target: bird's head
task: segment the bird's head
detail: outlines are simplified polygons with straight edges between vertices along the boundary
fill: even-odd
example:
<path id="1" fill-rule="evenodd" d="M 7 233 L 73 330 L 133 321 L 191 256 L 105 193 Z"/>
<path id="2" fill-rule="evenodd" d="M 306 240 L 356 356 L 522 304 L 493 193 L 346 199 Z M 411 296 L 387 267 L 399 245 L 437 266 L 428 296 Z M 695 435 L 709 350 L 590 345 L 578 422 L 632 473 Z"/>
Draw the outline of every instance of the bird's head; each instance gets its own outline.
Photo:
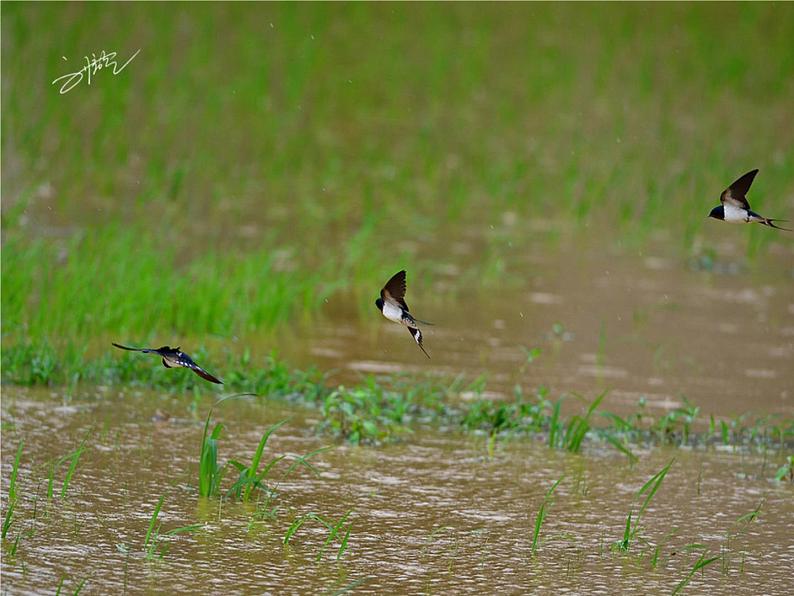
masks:
<path id="1" fill-rule="evenodd" d="M 378 309 L 382 311 L 384 303 L 383 299 L 379 298 L 377 299 L 376 299 L 375 303 Z"/>
<path id="2" fill-rule="evenodd" d="M 720 220 L 724 220 L 724 209 L 722 205 L 714 208 L 709 213 L 708 217 L 713 218 Z"/>

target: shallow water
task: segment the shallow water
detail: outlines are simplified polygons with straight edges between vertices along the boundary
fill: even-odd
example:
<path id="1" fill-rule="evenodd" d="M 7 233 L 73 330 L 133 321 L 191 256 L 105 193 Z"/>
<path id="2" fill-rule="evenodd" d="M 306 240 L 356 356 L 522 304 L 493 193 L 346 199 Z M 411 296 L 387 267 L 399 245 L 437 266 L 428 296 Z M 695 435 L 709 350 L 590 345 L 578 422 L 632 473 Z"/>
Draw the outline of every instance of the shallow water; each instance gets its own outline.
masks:
<path id="1" fill-rule="evenodd" d="M 470 380 L 485 374 L 488 398 L 510 398 L 517 383 L 528 391 L 545 384 L 553 395 L 577 392 L 589 399 L 609 388 L 604 406 L 618 412 L 634 411 L 643 396 L 651 409 L 668 410 L 688 399 L 707 415 L 730 416 L 750 411 L 794 416 L 794 270 L 790 267 L 794 254 L 788 247 L 766 257 L 763 266 L 743 267 L 739 244 L 724 242 L 722 255 L 707 272 L 671 253 L 669 248 L 618 251 L 600 247 L 592 234 L 590 239 L 550 244 L 536 240 L 520 250 L 505 248 L 505 272 L 499 282 L 483 287 L 476 284 L 450 299 L 444 293 L 464 266 L 441 260 L 438 269 L 444 272 L 433 287 L 424 287 L 408 273 L 407 302 L 416 316 L 435 323 L 424 327 L 425 345 L 433 359 L 427 361 L 406 330 L 381 318 L 373 304 L 369 312 L 349 311 L 341 298 L 327 307 L 325 317 L 308 329 L 291 330 L 278 338 L 279 349 L 291 361 L 333 372 L 332 380 L 349 384 L 370 373 L 430 372 L 450 377 L 463 374 Z M 529 364 L 526 348 L 542 350 Z M 444 255 L 438 247 L 428 246 L 430 254 Z M 257 345 L 257 338 L 247 338 L 247 345 Z"/>
<path id="2" fill-rule="evenodd" d="M 21 437 L 25 444 L 18 484 L 22 498 L 9 536 L 22 534 L 17 555 L 9 556 L 9 541 L 4 542 L 3 592 L 52 592 L 63 576 L 65 589 L 73 590 L 86 578 L 85 593 L 193 590 L 289 593 L 332 591 L 352 585 L 362 592 L 484 592 L 569 591 L 645 593 L 670 591 L 686 574 L 701 552 L 686 552 L 686 544 L 703 543 L 710 553 L 727 555 L 692 579 L 693 590 L 786 593 L 794 558 L 794 486 L 771 481 L 783 456 L 657 449 L 641 454 L 641 462 L 632 468 L 617 454 L 592 449 L 583 455 L 563 454 L 531 441 L 499 442 L 493 459 L 487 459 L 483 438 L 421 431 L 399 444 L 375 449 L 341 445 L 315 457 L 318 477 L 302 470 L 277 485 L 276 519 L 255 521 L 255 506 L 199 499 L 197 492 L 197 460 L 206 400 L 191 418 L 184 397 L 104 391 L 79 392 L 66 404 L 57 393 L 7 388 L 3 392 L 3 490 L 5 498 L 14 450 Z M 220 444 L 220 461 L 249 459 L 267 426 L 289 416 L 289 421 L 268 443 L 266 455 L 307 453 L 329 442 L 314 433 L 315 413 L 271 403 L 230 401 L 220 406 L 215 417 L 226 425 Z M 321 563 L 314 562 L 326 532 L 309 521 L 285 548 L 280 541 L 295 516 L 312 511 L 336 521 L 350 509 L 352 526 L 349 548 L 340 561 L 334 561 L 337 545 L 330 547 Z M 633 494 L 672 457 L 676 460 L 641 522 L 640 538 L 628 555 L 609 548 L 621 538 L 628 510 L 640 506 Z M 162 531 L 198 523 L 200 530 L 163 539 L 169 548 L 162 558 L 146 559 L 142 545 L 158 496 L 166 495 L 161 513 Z M 56 471 L 54 501 L 46 503 L 48 462 L 72 451 L 85 436 L 87 443 L 64 501 L 58 497 L 66 465 Z M 537 558 L 529 556 L 535 515 L 550 484 L 564 474 L 544 523 Z M 760 517 L 729 541 L 738 517 L 752 510 L 763 501 Z M 658 565 L 651 569 L 650 554 L 659 545 Z M 286 466 L 271 475 L 280 479 Z"/>

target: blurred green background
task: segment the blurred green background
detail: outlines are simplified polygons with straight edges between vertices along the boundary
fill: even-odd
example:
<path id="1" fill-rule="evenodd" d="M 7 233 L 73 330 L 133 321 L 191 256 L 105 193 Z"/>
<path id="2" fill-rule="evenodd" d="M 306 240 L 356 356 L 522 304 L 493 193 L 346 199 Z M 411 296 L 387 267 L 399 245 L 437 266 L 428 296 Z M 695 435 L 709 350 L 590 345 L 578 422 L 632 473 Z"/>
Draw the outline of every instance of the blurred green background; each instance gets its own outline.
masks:
<path id="1" fill-rule="evenodd" d="M 539 236 L 553 256 L 561 237 L 592 247 L 614 246 L 632 252 L 655 242 L 683 259 L 709 245 L 705 217 L 724 187 L 750 168 L 762 169 L 749 200 L 760 213 L 792 219 L 794 188 L 794 7 L 790 4 L 464 4 L 64 3 L 2 3 L 2 323 L 4 372 L 13 361 L 14 349 L 34 350 L 41 345 L 71 346 L 109 337 L 259 333 L 314 315 L 330 296 L 347 295 L 369 308 L 382 279 L 404 265 L 431 283 L 461 233 L 476 237 L 481 250 L 458 260 L 460 283 L 522 283 L 501 257 Z M 140 48 L 138 56 L 118 76 L 105 69 L 62 96 L 52 80 L 80 68 L 86 54 L 115 51 L 122 62 Z M 763 255 L 775 244 L 792 245 L 787 235 L 748 225 L 746 255 Z M 508 217 L 519 223 L 503 234 L 489 233 Z"/>

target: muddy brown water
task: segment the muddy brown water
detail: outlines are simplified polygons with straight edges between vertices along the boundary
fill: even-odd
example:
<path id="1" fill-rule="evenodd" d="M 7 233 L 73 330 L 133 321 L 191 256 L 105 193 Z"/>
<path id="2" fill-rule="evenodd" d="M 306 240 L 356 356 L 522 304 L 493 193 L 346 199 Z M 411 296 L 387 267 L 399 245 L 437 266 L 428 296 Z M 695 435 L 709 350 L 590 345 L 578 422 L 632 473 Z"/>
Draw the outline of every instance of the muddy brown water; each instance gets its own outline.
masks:
<path id="1" fill-rule="evenodd" d="M 462 373 L 468 380 L 483 375 L 487 380 L 487 398 L 510 399 L 517 384 L 528 392 L 544 384 L 555 395 L 576 392 L 590 399 L 609 388 L 603 407 L 620 412 L 634 412 L 641 397 L 659 413 L 689 400 L 708 415 L 733 416 L 750 410 L 794 417 L 794 247 L 779 246 L 758 265 L 745 266 L 740 242 L 718 244 L 721 255 L 707 270 L 665 250 L 618 251 L 602 246 L 592 237 L 585 242 L 563 241 L 550 246 L 536 240 L 521 250 L 505 250 L 504 274 L 498 283 L 482 286 L 472 279 L 471 287 L 450 300 L 443 295 L 456 276 L 465 274 L 465 255 L 480 249 L 476 243 L 457 242 L 443 251 L 429 246 L 432 255 L 461 251 L 463 259 L 438 264 L 439 278 L 433 287 L 424 289 L 408 273 L 408 302 L 415 315 L 435 323 L 424 327 L 425 345 L 432 357 L 428 362 L 403 328 L 385 321 L 376 311 L 377 286 L 363 312 L 351 311 L 342 298 L 328 304 L 325 317 L 308 329 L 292 330 L 273 341 L 258 344 L 262 353 L 276 346 L 289 360 L 304 366 L 317 365 L 336 382 L 352 384 L 368 374 L 432 372 L 450 378 Z M 540 348 L 540 353 L 528 364 L 525 349 Z M 241 343 L 256 346 L 258 338 L 248 338 Z"/>
<path id="2" fill-rule="evenodd" d="M 252 593 L 322 593 L 352 586 L 363 592 L 589 592 L 664 593 L 672 590 L 698 558 L 686 546 L 695 543 L 724 558 L 691 580 L 693 592 L 787 593 L 794 559 L 794 486 L 771 481 L 781 456 L 657 449 L 642 454 L 640 463 L 631 467 L 616 453 L 591 451 L 579 456 L 556 452 L 529 440 L 499 442 L 493 460 L 486 459 L 483 438 L 421 430 L 400 444 L 374 448 L 341 445 L 316 457 L 317 478 L 304 470 L 277 484 L 276 520 L 256 520 L 256 506 L 198 499 L 196 469 L 202 423 L 192 416 L 159 420 L 163 411 L 184 411 L 184 398 L 140 393 L 89 392 L 76 394 L 70 404 L 58 405 L 59 397 L 46 391 L 5 390 L 3 404 L 3 482 L 6 490 L 13 448 L 20 436 L 26 439 L 19 481 L 23 496 L 10 536 L 22 533 L 17 554 L 11 557 L 6 543 L 3 558 L 3 592 L 52 593 L 62 577 L 70 592 L 85 578 L 85 593 L 185 591 Z M 307 453 L 329 442 L 312 431 L 317 414 L 273 404 L 229 401 L 219 408 L 217 418 L 227 426 L 220 444 L 220 459 L 249 459 L 266 425 L 290 418 L 268 444 L 266 455 Z M 320 564 L 313 561 L 326 535 L 317 524 L 307 523 L 285 548 L 281 539 L 295 516 L 312 511 L 335 521 L 351 509 L 349 550 L 336 562 L 334 545 Z M 642 520 L 638 541 L 628 554 L 614 552 L 609 546 L 621 538 L 628 510 L 640 506 L 633 494 L 672 457 L 676 460 Z M 160 558 L 146 559 L 142 548 L 150 517 L 160 495 L 166 495 L 160 517 L 163 532 L 191 524 L 202 524 L 198 531 L 163 539 L 169 550 Z M 47 461 L 71 452 L 86 435 L 88 447 L 79 462 L 65 500 L 58 497 L 66 466 L 57 471 L 54 501 L 46 502 Z M 538 556 L 530 557 L 534 518 L 552 481 L 564 475 L 541 531 Z M 763 502 L 759 519 L 743 527 L 735 521 Z M 655 569 L 649 560 L 656 545 L 660 552 Z M 271 476 L 277 481 L 285 467 Z"/>
<path id="3" fill-rule="evenodd" d="M 197 497 L 197 466 L 203 419 L 212 399 L 83 386 L 67 398 L 58 390 L 2 387 L 2 466 L 3 512 L 16 445 L 25 440 L 19 483 L 20 501 L 3 548 L 2 589 L 3 593 L 53 593 L 59 582 L 71 593 L 85 580 L 84 592 L 332 593 L 339 591 L 421 593 L 539 592 L 670 593 L 704 552 L 722 558 L 692 577 L 689 592 L 789 594 L 794 554 L 794 486 L 772 480 L 787 453 L 655 448 L 637 451 L 641 461 L 631 467 L 620 454 L 588 445 L 581 456 L 557 452 L 529 439 L 501 440 L 492 459 L 486 457 L 485 438 L 446 429 L 420 429 L 397 444 L 378 447 L 343 446 L 314 432 L 320 413 L 265 400 L 225 402 L 214 417 L 225 424 L 219 459 L 249 461 L 265 428 L 286 417 L 289 422 L 272 437 L 265 455 L 306 453 L 330 443 L 334 448 L 315 457 L 318 477 L 303 469 L 281 481 L 285 463 L 273 472 L 276 514 L 268 518 L 253 505 Z M 748 411 L 793 416 L 794 299 L 790 252 L 771 253 L 766 267 L 732 270 L 728 260 L 707 273 L 661 253 L 624 255 L 561 250 L 552 264 L 531 251 L 510 254 L 503 287 L 465 292 L 456 301 L 443 299 L 444 277 L 430 290 L 409 285 L 408 300 L 416 314 L 437 323 L 426 330 L 427 361 L 403 329 L 382 320 L 372 304 L 370 318 L 336 301 L 310 326 L 297 326 L 276 340 L 249 338 L 255 355 L 267 353 L 275 340 L 288 361 L 329 371 L 332 382 L 354 383 L 369 373 L 426 373 L 488 377 L 485 398 L 508 399 L 517 383 L 529 390 L 545 384 L 553 397 L 574 391 L 591 397 L 608 387 L 605 409 L 632 412 L 641 396 L 658 414 L 681 403 L 684 395 L 707 416 L 727 417 Z M 672 458 L 676 461 L 641 521 L 640 533 L 628 554 L 610 547 L 622 536 L 628 512 L 639 507 L 636 491 Z M 349 549 L 336 561 L 337 542 L 315 563 L 326 534 L 318 523 L 309 520 L 284 547 L 282 538 L 295 517 L 311 512 L 335 521 L 351 510 Z M 163 494 L 162 532 L 197 523 L 198 529 L 162 539 L 163 555 L 147 559 L 142 548 L 152 511 Z M 86 444 L 65 499 L 58 498 L 68 462 L 57 467 L 54 500 L 46 502 L 49 463 L 73 451 L 85 437 Z M 564 475 L 548 511 L 536 557 L 530 556 L 534 520 L 547 488 Z M 736 521 L 761 503 L 760 517 L 747 525 Z M 542 349 L 530 364 L 521 347 Z"/>

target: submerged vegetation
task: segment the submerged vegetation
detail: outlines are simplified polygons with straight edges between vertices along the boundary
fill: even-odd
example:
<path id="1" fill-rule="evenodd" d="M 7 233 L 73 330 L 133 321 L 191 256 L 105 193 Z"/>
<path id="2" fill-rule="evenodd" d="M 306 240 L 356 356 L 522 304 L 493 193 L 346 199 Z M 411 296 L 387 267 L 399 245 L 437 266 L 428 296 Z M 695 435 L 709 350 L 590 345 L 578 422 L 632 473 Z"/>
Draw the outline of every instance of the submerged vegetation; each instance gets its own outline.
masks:
<path id="1" fill-rule="evenodd" d="M 587 440 L 593 445 L 608 445 L 626 456 L 630 462 L 637 461 L 631 447 L 655 444 L 692 447 L 725 446 L 785 450 L 794 446 L 794 419 L 773 415 L 756 416 L 746 413 L 730 418 L 702 417 L 699 409 L 682 396 L 682 404 L 661 414 L 648 409 L 644 399 L 640 399 L 635 413 L 623 416 L 599 408 L 608 393 L 603 391 L 591 401 L 578 394 L 563 395 L 555 400 L 550 399 L 548 388 L 541 386 L 532 394 L 526 394 L 521 386 L 516 385 L 512 401 L 477 398 L 486 388 L 483 377 L 467 383 L 461 376 L 451 380 L 437 377 L 400 375 L 383 377 L 367 376 L 357 387 L 330 386 L 318 369 L 293 369 L 272 353 L 258 366 L 247 353 L 240 357 L 230 357 L 224 388 L 268 400 L 275 399 L 319 409 L 323 417 L 317 430 L 355 444 L 374 444 L 396 440 L 418 427 L 431 426 L 458 429 L 486 435 L 488 455 L 493 456 L 497 439 L 519 436 L 536 436 L 552 447 L 578 454 Z M 108 355 L 83 365 L 81 382 L 202 394 L 214 390 L 188 371 L 167 371 L 152 365 L 148 359 L 124 358 Z M 64 377 L 58 364 L 52 367 L 52 376 L 45 380 L 31 373 L 30 359 L 20 356 L 17 348 L 3 350 L 3 373 L 14 381 L 33 385 L 43 382 L 51 383 Z M 214 492 L 219 474 L 214 458 L 223 426 L 218 424 L 210 430 L 210 413 L 206 421 L 202 452 L 202 491 Z M 254 468 L 240 464 L 238 469 L 249 484 L 254 482 Z M 565 415 L 564 405 L 582 403 L 583 412 Z M 55 361 L 55 355 L 48 350 L 41 358 Z M 206 351 L 199 349 L 196 353 L 204 362 Z M 788 472 L 778 472 L 782 479 Z"/>

